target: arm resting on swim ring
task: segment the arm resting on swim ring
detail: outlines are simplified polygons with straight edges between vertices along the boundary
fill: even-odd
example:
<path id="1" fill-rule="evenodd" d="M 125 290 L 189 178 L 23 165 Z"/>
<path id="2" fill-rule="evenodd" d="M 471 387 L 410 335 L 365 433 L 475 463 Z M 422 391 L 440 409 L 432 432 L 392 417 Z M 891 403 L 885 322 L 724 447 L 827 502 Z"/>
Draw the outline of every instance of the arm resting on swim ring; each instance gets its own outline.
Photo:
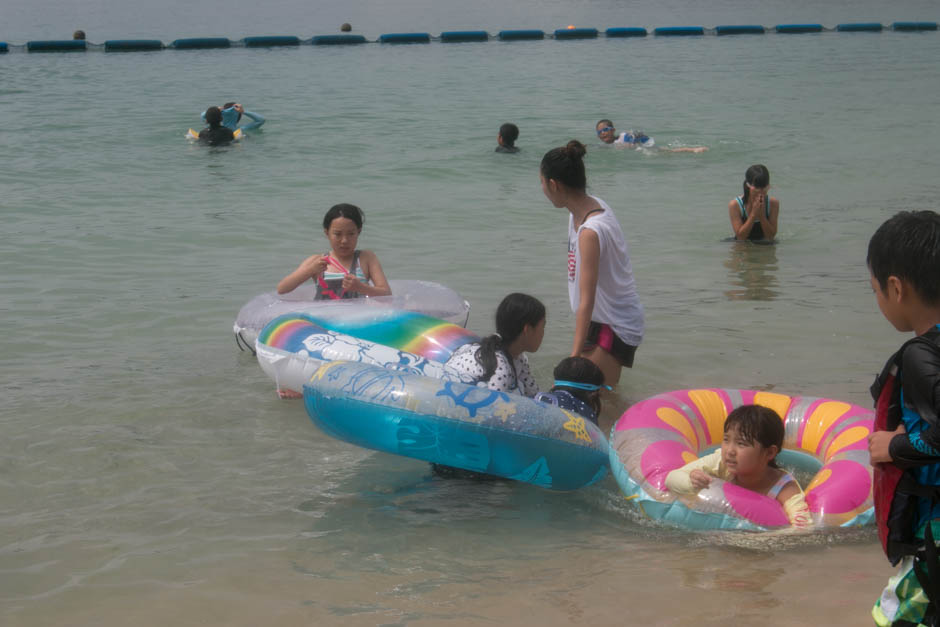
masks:
<path id="1" fill-rule="evenodd" d="M 721 451 L 717 450 L 709 455 L 704 456 L 668 473 L 666 480 L 666 485 L 669 490 L 678 494 L 693 494 L 699 490 L 693 486 L 690 475 L 693 470 L 701 470 L 710 476 L 715 477 L 722 478 L 721 455 Z"/>

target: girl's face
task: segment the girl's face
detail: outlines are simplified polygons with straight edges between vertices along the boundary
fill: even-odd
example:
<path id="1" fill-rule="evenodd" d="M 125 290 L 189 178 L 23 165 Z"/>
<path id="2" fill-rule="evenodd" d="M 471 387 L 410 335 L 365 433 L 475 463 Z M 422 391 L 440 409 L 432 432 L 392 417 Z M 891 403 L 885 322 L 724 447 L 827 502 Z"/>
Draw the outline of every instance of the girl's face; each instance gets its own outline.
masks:
<path id="1" fill-rule="evenodd" d="M 543 340 L 546 323 L 546 319 L 544 318 L 534 326 L 525 325 L 522 333 L 523 341 L 523 351 L 532 353 L 538 350 Z"/>
<path id="2" fill-rule="evenodd" d="M 767 194 L 769 190 L 769 185 L 762 187 L 757 187 L 749 183 L 748 182 L 748 187 L 750 191 L 750 194 L 754 195 L 757 199 L 762 200 Z"/>
<path id="3" fill-rule="evenodd" d="M 324 231 L 334 253 L 339 256 L 346 257 L 352 256 L 356 248 L 360 231 L 355 222 L 350 219 L 343 217 L 337 217 L 331 222 L 329 227 Z"/>
<path id="4" fill-rule="evenodd" d="M 563 198 L 560 193 L 560 187 L 556 181 L 549 179 L 540 174 L 540 180 L 543 193 L 546 197 L 556 208 L 560 208 L 564 206 Z"/>
<path id="5" fill-rule="evenodd" d="M 778 451 L 776 446 L 764 447 L 756 441 L 748 441 L 743 438 L 739 429 L 733 427 L 725 432 L 721 447 L 722 460 L 730 472 L 735 476 L 753 476 L 763 472 L 776 455 Z"/>

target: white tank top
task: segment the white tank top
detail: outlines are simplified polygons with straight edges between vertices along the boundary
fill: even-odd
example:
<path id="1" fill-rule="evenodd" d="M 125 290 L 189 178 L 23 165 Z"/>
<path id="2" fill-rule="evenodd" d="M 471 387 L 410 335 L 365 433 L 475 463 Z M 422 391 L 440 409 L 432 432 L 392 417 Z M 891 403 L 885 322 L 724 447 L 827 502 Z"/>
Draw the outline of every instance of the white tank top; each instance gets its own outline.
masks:
<path id="1" fill-rule="evenodd" d="M 580 229 L 590 229 L 598 235 L 599 247 L 598 277 L 592 321 L 608 324 L 619 338 L 629 345 L 637 346 L 641 343 L 644 332 L 644 312 L 637 293 L 628 250 L 619 222 L 607 203 L 597 197 L 591 196 L 604 211 L 590 214 Z M 573 312 L 577 310 L 580 297 L 579 289 L 581 261 L 578 246 L 578 234 L 574 231 L 574 217 L 569 214 L 568 237 L 568 287 L 570 304 Z"/>

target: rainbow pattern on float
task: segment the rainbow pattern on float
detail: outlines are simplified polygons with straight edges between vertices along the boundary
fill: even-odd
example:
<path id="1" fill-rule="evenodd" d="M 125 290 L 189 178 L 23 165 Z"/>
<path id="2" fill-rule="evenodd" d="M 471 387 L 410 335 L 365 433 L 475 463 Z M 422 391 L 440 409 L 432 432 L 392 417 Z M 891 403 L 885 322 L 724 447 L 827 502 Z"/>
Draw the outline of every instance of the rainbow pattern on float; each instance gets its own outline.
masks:
<path id="1" fill-rule="evenodd" d="M 294 313 L 280 316 L 267 324 L 258 336 L 258 343 L 291 352 L 295 352 L 303 348 L 303 340 L 311 334 L 329 330 L 415 354 L 433 361 L 445 362 L 456 349 L 467 343 L 479 341 L 478 336 L 460 326 L 416 312 L 381 308 L 364 308 L 362 312 L 357 312 L 341 319 L 321 318 L 307 314 Z"/>

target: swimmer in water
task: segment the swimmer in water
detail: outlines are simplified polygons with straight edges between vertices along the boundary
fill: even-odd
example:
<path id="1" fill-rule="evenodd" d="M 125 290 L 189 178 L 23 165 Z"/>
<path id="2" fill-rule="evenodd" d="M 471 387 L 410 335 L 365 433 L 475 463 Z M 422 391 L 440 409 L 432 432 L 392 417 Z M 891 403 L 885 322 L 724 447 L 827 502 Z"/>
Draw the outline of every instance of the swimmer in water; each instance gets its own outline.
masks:
<path id="1" fill-rule="evenodd" d="M 204 117 L 209 127 L 200 131 L 198 135 L 200 141 L 204 141 L 210 145 L 222 145 L 230 143 L 235 139 L 234 131 L 222 125 L 222 115 L 221 110 L 217 107 L 209 107 L 205 112 Z"/>
<path id="2" fill-rule="evenodd" d="M 494 152 L 503 153 L 515 153 L 519 152 L 519 148 L 514 145 L 519 133 L 519 129 L 515 124 L 509 123 L 505 123 L 500 127 L 497 139 L 499 143 Z"/>
<path id="3" fill-rule="evenodd" d="M 227 102 L 219 108 L 222 115 L 222 126 L 228 128 L 233 131 L 238 130 L 247 131 L 260 128 L 266 121 L 264 117 L 256 113 L 244 110 L 241 104 L 234 102 Z M 239 126 L 241 120 L 243 115 L 253 121 Z M 202 113 L 202 118 L 204 122 L 208 122 L 206 118 L 208 110 Z"/>
<path id="4" fill-rule="evenodd" d="M 612 121 L 608 119 L 602 119 L 597 122 L 596 127 L 597 136 L 605 143 L 621 147 L 637 149 L 644 148 L 655 148 L 655 142 L 653 138 L 640 131 L 628 131 L 618 134 Z M 701 153 L 707 151 L 708 147 L 700 146 L 694 147 L 657 148 L 664 152 L 685 153 Z"/>

